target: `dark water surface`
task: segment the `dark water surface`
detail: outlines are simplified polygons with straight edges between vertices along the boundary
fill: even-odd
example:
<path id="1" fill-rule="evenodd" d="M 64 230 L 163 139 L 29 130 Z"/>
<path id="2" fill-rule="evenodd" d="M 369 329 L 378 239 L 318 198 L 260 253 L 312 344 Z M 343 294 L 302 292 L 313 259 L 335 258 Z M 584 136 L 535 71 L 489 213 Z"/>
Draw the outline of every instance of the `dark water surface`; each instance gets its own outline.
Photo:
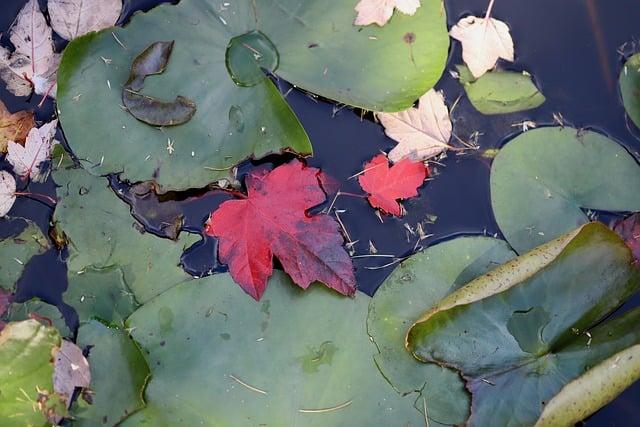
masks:
<path id="1" fill-rule="evenodd" d="M 539 124 L 554 124 L 554 113 L 560 113 L 566 123 L 576 127 L 596 129 L 616 139 L 639 159 L 640 133 L 626 118 L 619 94 L 617 80 L 625 55 L 640 49 L 640 16 L 640 4 L 635 0 L 546 0 L 528 1 L 496 0 L 493 17 L 506 21 L 511 28 L 516 48 L 516 61 L 512 64 L 502 64 L 504 68 L 530 71 L 547 99 L 543 106 L 534 110 L 488 118 L 476 112 L 464 96 L 452 113 L 455 133 L 464 140 L 477 131 L 482 133 L 478 141 L 482 150 L 461 156 L 451 155 L 435 168 L 437 176 L 419 191 L 421 196 L 404 203 L 408 214 L 401 219 L 385 217 L 382 224 L 363 198 L 341 196 L 334 205 L 342 211 L 341 218 L 358 255 L 368 254 L 370 240 L 380 253 L 402 257 L 414 252 L 418 238 L 408 231 L 422 221 L 426 233 L 434 235 L 419 243 L 425 246 L 462 234 L 499 234 L 490 206 L 489 183 L 490 161 L 479 154 L 486 149 L 499 147 L 519 131 L 515 123 L 532 120 Z M 320 168 L 341 182 L 341 191 L 362 194 L 356 180 L 348 178 L 361 170 L 364 163 L 380 150 L 387 150 L 395 144 L 384 135 L 383 129 L 367 116 L 362 119 L 359 112 L 318 100 L 294 89 L 286 96 L 313 142 L 315 156 L 308 160 L 309 164 Z M 18 285 L 17 298 L 22 301 L 35 296 L 61 306 L 61 294 L 66 287 L 66 273 L 61 253 L 52 251 L 32 260 Z M 636 384 L 587 421 L 589 426 L 627 426 L 635 424 L 640 412 L 640 384 Z M 228 195 L 198 191 L 167 202 L 184 211 L 186 229 L 199 232 L 206 217 Z M 394 266 L 382 267 L 390 260 L 383 258 L 358 258 L 354 260 L 359 290 L 372 295 Z M 193 274 L 224 269 L 214 262 L 215 241 L 207 239 L 184 256 L 185 269 Z M 10 215 L 32 218 L 47 233 L 52 209 L 26 197 L 19 197 Z M 37 108 L 39 97 L 29 100 L 14 97 L 0 85 L 0 97 L 10 110 L 35 109 L 38 120 L 47 121 L 54 117 L 53 103 L 48 100 L 42 108 Z M 446 0 L 450 26 L 467 13 L 483 14 L 488 0 Z M 25 0 L 0 0 L 0 32 L 8 29 Z M 464 93 L 462 87 L 446 70 L 437 88 L 444 90 L 448 106 Z M 156 0 L 125 0 L 126 20 L 135 10 L 146 10 L 163 1 Z M 30 192 L 54 195 L 55 186 L 50 180 L 43 184 L 30 184 Z M 447 70 L 462 62 L 460 44 L 454 42 Z M 0 220 L 0 236 L 12 234 L 17 228 L 11 220 Z M 63 305 L 65 316 L 73 324 L 76 316 Z M 625 307 L 640 305 L 640 296 L 636 295 Z M 277 82 L 284 93 L 290 88 L 286 82 Z M 239 169 L 246 172 L 253 166 L 247 163 Z M 0 161 L 0 169 L 10 169 L 4 161 Z M 282 158 L 272 157 L 266 161 L 282 162 Z M 601 216 L 602 221 L 611 221 L 612 215 Z M 3 34 L 1 43 L 8 45 L 7 37 Z M 434 223 L 425 223 L 426 218 L 436 219 Z"/>

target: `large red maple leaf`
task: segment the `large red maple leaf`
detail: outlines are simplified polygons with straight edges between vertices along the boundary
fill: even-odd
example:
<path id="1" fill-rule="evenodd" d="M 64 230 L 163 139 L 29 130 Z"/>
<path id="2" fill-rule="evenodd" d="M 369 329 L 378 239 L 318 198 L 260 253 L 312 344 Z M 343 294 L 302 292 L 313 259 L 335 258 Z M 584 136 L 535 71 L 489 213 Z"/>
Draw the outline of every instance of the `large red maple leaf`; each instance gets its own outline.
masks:
<path id="1" fill-rule="evenodd" d="M 379 154 L 365 165 L 364 172 L 358 179 L 362 189 L 369 194 L 368 200 L 372 206 L 395 216 L 402 216 L 402 211 L 397 199 L 404 199 L 418 195 L 417 188 L 421 186 L 428 175 L 428 170 L 423 163 L 404 159 L 390 167 L 386 155 Z"/>
<path id="2" fill-rule="evenodd" d="M 259 170 L 248 175 L 245 181 L 248 195 L 245 199 L 226 201 L 210 216 L 205 225 L 205 233 L 219 238 L 219 257 L 221 262 L 228 264 L 231 276 L 247 293 L 257 300 L 261 298 L 273 269 L 273 256 L 277 257 L 284 269 L 296 284 L 305 289 L 313 282 L 319 281 L 345 295 L 353 295 L 356 289 L 355 278 L 351 260 L 343 246 L 344 240 L 335 221 L 327 215 L 308 215 L 307 210 L 325 201 L 327 197 L 320 186 L 318 169 L 304 166 L 298 159 L 269 171 Z"/>

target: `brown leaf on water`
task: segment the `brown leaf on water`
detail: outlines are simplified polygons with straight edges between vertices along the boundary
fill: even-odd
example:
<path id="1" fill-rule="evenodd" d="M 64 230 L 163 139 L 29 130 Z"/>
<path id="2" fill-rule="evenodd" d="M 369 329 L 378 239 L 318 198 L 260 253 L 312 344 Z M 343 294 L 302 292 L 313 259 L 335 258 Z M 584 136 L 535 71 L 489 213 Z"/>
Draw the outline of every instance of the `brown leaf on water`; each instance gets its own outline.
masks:
<path id="1" fill-rule="evenodd" d="M 0 100 L 0 153 L 6 153 L 7 149 L 8 141 L 12 141 L 24 145 L 25 141 L 30 130 L 35 126 L 34 115 L 33 111 L 19 111 L 12 114 Z"/>

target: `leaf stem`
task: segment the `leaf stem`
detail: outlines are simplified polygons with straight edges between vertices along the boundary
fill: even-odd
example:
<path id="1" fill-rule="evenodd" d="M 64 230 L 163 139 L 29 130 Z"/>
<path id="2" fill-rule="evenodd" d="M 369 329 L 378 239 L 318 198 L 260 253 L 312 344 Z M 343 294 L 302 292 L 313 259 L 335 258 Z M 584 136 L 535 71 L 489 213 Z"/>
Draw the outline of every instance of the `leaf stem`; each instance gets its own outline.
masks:
<path id="1" fill-rule="evenodd" d="M 54 205 L 57 203 L 57 200 L 47 195 L 38 193 L 24 192 L 14 192 L 15 197 L 16 196 L 25 196 L 25 197 L 37 199 L 39 197 Z"/>
<path id="2" fill-rule="evenodd" d="M 489 19 L 491 16 L 491 15 L 495 0 L 490 0 L 485 17 L 485 19 Z"/>

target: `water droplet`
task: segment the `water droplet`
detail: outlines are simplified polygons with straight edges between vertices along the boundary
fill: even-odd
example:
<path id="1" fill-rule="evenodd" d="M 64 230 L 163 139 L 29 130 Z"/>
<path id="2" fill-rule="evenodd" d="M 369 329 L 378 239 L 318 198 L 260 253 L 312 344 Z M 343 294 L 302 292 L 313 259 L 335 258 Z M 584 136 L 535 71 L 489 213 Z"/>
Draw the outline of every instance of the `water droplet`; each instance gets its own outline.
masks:
<path id="1" fill-rule="evenodd" d="M 229 121 L 235 130 L 239 132 L 242 132 L 244 128 L 244 113 L 241 107 L 237 105 L 230 106 L 228 117 L 229 115 Z"/>
<path id="2" fill-rule="evenodd" d="M 258 84 L 266 78 L 263 70 L 270 72 L 275 72 L 279 64 L 279 54 L 274 44 L 262 33 L 258 31 L 251 31 L 231 39 L 227 47 L 225 61 L 229 75 L 238 86 L 253 86 Z"/>

